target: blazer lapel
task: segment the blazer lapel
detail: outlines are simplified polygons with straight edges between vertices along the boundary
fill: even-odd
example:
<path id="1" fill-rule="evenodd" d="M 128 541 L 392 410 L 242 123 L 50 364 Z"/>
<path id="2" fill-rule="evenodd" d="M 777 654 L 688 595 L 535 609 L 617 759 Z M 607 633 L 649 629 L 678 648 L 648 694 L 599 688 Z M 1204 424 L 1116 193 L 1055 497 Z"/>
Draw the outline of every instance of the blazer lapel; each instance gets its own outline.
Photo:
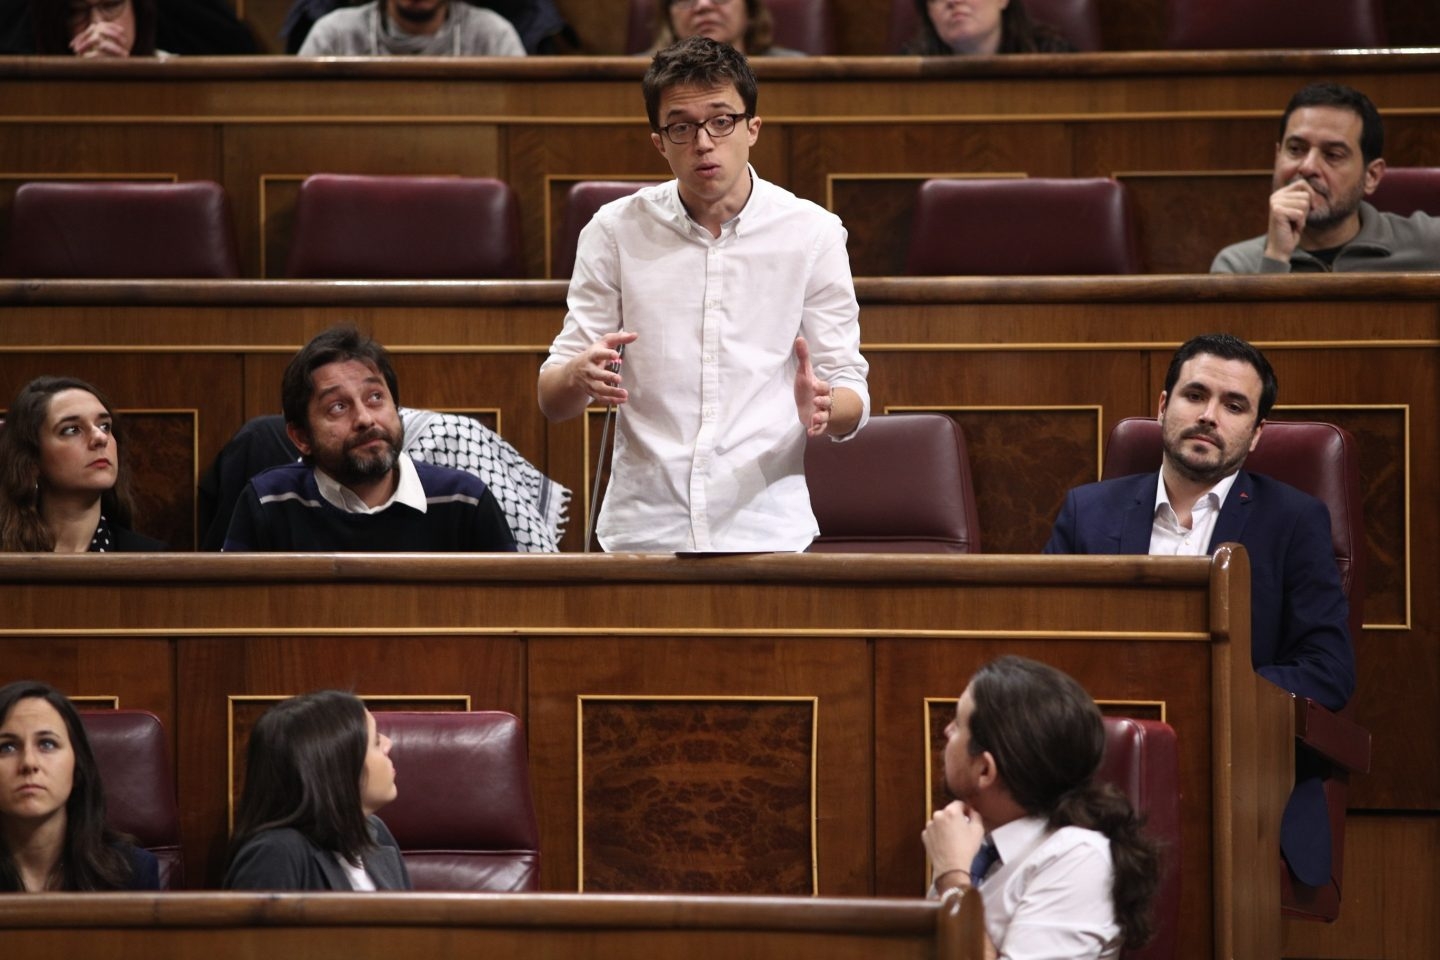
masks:
<path id="1" fill-rule="evenodd" d="M 336 855 L 330 851 L 314 847 L 312 851 L 321 871 L 325 877 L 332 891 L 345 891 L 353 889 L 348 876 L 340 865 Z"/>
<path id="2" fill-rule="evenodd" d="M 1119 553 L 1123 555 L 1144 555 L 1150 553 L 1150 543 L 1154 519 L 1154 502 L 1160 477 L 1158 473 L 1138 476 L 1121 519 Z"/>
<path id="3" fill-rule="evenodd" d="M 379 890 L 400 890 L 405 888 L 400 867 L 400 852 L 394 847 L 379 845 L 367 851 L 365 859 L 366 867 Z"/>
<path id="4" fill-rule="evenodd" d="M 1207 553 L 1212 553 L 1222 544 L 1228 542 L 1241 542 L 1244 528 L 1250 516 L 1250 508 L 1254 501 L 1254 484 L 1248 473 L 1242 470 L 1238 474 L 1221 510 L 1207 548 Z"/>

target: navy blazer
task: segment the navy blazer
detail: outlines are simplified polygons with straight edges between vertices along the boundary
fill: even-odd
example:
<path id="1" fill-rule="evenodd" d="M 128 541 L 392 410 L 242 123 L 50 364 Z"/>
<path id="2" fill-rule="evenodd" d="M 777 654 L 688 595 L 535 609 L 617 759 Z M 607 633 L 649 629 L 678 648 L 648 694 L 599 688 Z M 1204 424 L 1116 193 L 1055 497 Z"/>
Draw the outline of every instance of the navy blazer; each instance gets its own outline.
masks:
<path id="1" fill-rule="evenodd" d="M 1328 508 L 1320 501 L 1282 482 L 1241 470 L 1222 507 L 1207 552 L 1226 542 L 1238 542 L 1246 549 L 1251 565 L 1252 663 L 1257 673 L 1279 686 L 1337 711 L 1352 697 L 1356 682 L 1354 656 L 1347 625 L 1348 609 L 1334 555 Z M 1150 472 L 1084 485 L 1069 491 L 1044 551 L 1048 554 L 1148 554 L 1159 474 Z M 1330 879 L 1329 827 L 1320 778 L 1302 764 L 1282 824 L 1281 847 L 1298 878 L 1311 886 L 1324 886 Z"/>
<path id="2" fill-rule="evenodd" d="M 334 852 L 320 848 L 303 834 L 293 828 L 275 828 L 254 834 L 235 854 L 223 882 L 224 889 L 303 891 L 349 891 L 353 889 Z M 376 843 L 363 851 L 364 866 L 378 890 L 408 890 L 413 888 L 395 838 L 379 818 L 372 815 L 367 819 Z"/>

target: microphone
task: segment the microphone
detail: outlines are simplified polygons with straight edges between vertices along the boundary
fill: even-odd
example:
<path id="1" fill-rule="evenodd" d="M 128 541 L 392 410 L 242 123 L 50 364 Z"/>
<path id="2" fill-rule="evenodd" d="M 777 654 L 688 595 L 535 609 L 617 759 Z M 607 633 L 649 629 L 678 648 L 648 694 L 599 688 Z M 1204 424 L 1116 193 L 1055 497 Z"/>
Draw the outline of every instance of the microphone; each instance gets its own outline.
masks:
<path id="1" fill-rule="evenodd" d="M 611 421 L 615 414 L 615 403 L 607 403 L 600 442 L 598 448 L 590 505 L 590 511 L 586 528 L 583 552 L 587 553 L 591 552 L 591 545 L 600 507 L 601 472 L 609 436 Z M 616 348 L 620 358 L 607 365 L 607 369 L 613 373 L 619 373 L 626 345 L 622 343 Z"/>

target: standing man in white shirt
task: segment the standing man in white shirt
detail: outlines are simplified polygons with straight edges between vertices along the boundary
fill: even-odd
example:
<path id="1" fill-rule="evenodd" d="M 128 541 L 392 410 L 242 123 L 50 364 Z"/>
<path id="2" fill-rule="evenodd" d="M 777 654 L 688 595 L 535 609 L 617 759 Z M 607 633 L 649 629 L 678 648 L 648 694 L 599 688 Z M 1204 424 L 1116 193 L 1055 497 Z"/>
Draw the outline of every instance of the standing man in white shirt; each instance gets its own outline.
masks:
<path id="1" fill-rule="evenodd" d="M 1094 782 L 1106 742 L 1102 720 L 1095 702 L 1073 678 L 1042 663 L 1008 655 L 985 665 L 972 677 L 945 732 L 944 770 L 947 788 L 957 799 L 935 813 L 921 836 L 933 867 L 933 889 L 941 897 L 976 890 L 983 899 L 986 928 L 994 955 L 1011 960 L 1063 957 L 1072 960 L 1117 957 L 1122 946 L 1140 947 L 1152 933 L 1150 906 L 1158 887 L 1159 862 L 1156 844 L 1141 831 L 1140 822 L 1127 799 L 1112 786 Z"/>
<path id="2" fill-rule="evenodd" d="M 604 206 L 580 235 L 564 325 L 539 373 L 540 408 L 552 422 L 580 416 L 591 402 L 618 405 L 619 415 L 610 485 L 598 523 L 598 538 L 608 552 L 804 550 L 818 531 L 805 482 L 803 458 L 807 435 L 848 439 L 869 419 L 868 365 L 859 352 L 858 311 L 841 222 L 833 214 L 760 178 L 747 161 L 760 132 L 756 81 L 745 58 L 725 44 L 697 35 L 657 53 L 642 83 L 654 144 L 677 178 Z"/>

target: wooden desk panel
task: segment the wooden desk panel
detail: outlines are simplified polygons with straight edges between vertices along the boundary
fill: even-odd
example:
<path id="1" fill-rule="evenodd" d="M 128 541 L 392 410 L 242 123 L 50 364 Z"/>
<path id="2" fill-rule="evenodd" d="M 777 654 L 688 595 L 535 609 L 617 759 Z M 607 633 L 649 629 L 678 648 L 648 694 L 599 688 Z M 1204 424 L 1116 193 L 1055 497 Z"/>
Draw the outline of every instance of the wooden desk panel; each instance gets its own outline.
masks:
<path id="1" fill-rule="evenodd" d="M 762 888 L 776 862 L 814 870 L 819 894 L 919 896 L 925 887 L 919 835 L 935 770 L 922 746 L 930 728 L 924 698 L 953 697 L 980 662 L 1003 651 L 1042 657 L 1068 670 L 1099 696 L 1164 703 L 1181 736 L 1186 957 L 1228 955 L 1236 942 L 1245 956 L 1273 956 L 1280 935 L 1274 861 L 1290 758 L 1289 701 L 1254 675 L 1249 662 L 1248 567 L 1243 554 L 1223 550 L 1212 559 L 788 555 L 691 559 L 631 556 L 99 556 L 0 558 L 0 600 L 15 625 L 0 629 L 0 659 L 40 643 L 69 643 L 100 670 L 140 641 L 167 643 L 174 700 L 144 677 L 116 680 L 125 704 L 173 717 L 188 876 L 200 883 L 219 880 L 228 813 L 228 765 L 239 761 L 231 728 L 237 698 L 276 697 L 321 687 L 350 688 L 383 710 L 386 698 L 470 697 L 470 707 L 512 709 L 527 723 L 546 890 L 569 890 L 604 865 L 650 890 L 621 854 L 679 829 L 670 818 L 620 824 L 604 845 L 580 844 L 579 828 L 587 803 L 614 807 L 618 798 L 587 784 L 578 771 L 603 759 L 583 737 L 582 698 L 608 697 L 626 709 L 658 698 L 682 702 L 697 724 L 717 698 L 751 713 L 793 697 L 814 699 L 813 833 L 769 837 L 759 858 L 741 822 L 708 832 L 706 852 Z M 716 753 L 676 766 L 674 735 L 659 729 L 623 746 L 620 762 L 647 770 L 688 809 L 726 785 Z M 683 869 L 699 851 L 662 850 L 646 872 Z M 1248 805 L 1272 804 L 1273 822 Z M 703 870 L 684 883 L 715 881 Z"/>
<path id="2" fill-rule="evenodd" d="M 761 175 L 843 215 L 854 239 L 852 258 L 857 275 L 892 275 L 915 182 L 931 175 L 1117 176 L 1135 184 L 1147 263 L 1152 271 L 1204 271 L 1218 248 L 1264 229 L 1263 176 L 1271 164 L 1275 120 L 1294 90 L 1317 75 L 1353 84 L 1366 91 L 1387 116 L 1387 159 L 1393 167 L 1433 163 L 1440 141 L 1440 51 L 1374 53 L 1123 53 L 993 59 L 831 58 L 756 62 L 765 128 L 752 156 Z M 649 142 L 639 87 L 645 61 L 628 57 L 329 62 L 260 57 L 101 64 L 19 58 L 0 65 L 0 208 L 23 180 L 62 177 L 215 179 L 230 195 L 246 275 L 283 277 L 296 185 L 308 173 L 333 172 L 497 176 L 510 182 L 520 201 L 527 277 L 542 278 L 564 206 L 553 201 L 559 186 L 596 177 L 667 178 L 668 170 Z M 1202 211 L 1176 230 L 1176 209 Z"/>

